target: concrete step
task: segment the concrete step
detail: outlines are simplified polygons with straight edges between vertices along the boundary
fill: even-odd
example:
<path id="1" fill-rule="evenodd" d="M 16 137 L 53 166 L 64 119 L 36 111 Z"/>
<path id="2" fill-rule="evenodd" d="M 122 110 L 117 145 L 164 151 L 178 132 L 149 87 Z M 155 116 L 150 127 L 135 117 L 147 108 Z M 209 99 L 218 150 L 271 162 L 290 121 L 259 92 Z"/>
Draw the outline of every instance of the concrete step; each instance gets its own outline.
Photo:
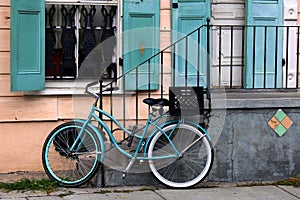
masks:
<path id="1" fill-rule="evenodd" d="M 128 173 L 125 179 L 122 178 L 122 171 L 121 171 L 106 167 L 104 167 L 104 179 L 102 178 L 103 176 L 101 172 L 97 173 L 96 184 L 97 187 L 110 186 L 139 186 L 143 185 L 148 186 L 157 186 L 160 184 L 154 177 L 151 172 L 137 173 Z"/>
<path id="2" fill-rule="evenodd" d="M 99 187 L 103 186 L 103 183 L 106 186 L 119 186 L 126 185 L 130 186 L 149 185 L 158 185 L 159 183 L 154 177 L 149 167 L 148 161 L 141 162 L 137 159 L 134 164 L 130 170 L 127 174 L 125 179 L 122 178 L 123 172 L 126 168 L 130 160 L 116 149 L 109 141 L 105 141 L 105 147 L 106 151 L 105 153 L 103 171 L 100 168 L 96 179 L 96 186 Z M 130 148 L 126 146 L 126 143 L 121 147 L 128 152 L 134 152 L 137 144 L 133 142 Z"/>

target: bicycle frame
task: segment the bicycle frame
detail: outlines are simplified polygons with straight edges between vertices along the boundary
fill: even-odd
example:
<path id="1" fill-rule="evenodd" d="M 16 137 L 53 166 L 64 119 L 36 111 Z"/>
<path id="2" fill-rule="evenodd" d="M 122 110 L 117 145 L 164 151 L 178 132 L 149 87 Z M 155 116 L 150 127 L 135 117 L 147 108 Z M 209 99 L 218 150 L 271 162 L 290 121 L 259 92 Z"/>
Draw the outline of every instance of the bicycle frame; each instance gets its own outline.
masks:
<path id="1" fill-rule="evenodd" d="M 83 125 L 79 133 L 77 138 L 70 150 L 74 149 L 77 144 L 82 136 L 83 132 L 86 127 L 93 127 L 93 130 L 98 129 L 91 123 L 94 119 L 100 124 L 108 135 L 110 140 L 117 150 L 130 159 L 134 158 L 138 160 L 150 160 L 159 159 L 172 158 L 180 156 L 180 152 L 175 147 L 170 139 L 172 132 L 168 135 L 163 131 L 163 127 L 172 124 L 177 124 L 174 129 L 182 123 L 187 123 L 202 130 L 205 136 L 207 136 L 210 141 L 211 138 L 205 129 L 200 126 L 200 125 L 190 121 L 186 121 L 182 119 L 176 119 L 167 121 L 161 124 L 158 123 L 163 119 L 171 115 L 165 114 L 152 121 L 154 115 L 150 114 L 141 135 L 134 134 L 123 126 L 112 116 L 108 113 L 101 109 L 96 106 L 98 101 L 99 97 L 97 97 L 96 103 L 93 105 L 88 117 L 86 120 L 74 120 L 84 124 Z M 122 149 L 116 140 L 112 132 L 104 122 L 99 116 L 99 114 L 103 116 L 103 115 L 109 118 L 114 123 L 123 131 L 130 136 L 134 136 L 134 137 L 139 139 L 139 141 L 134 154 L 131 154 Z M 170 143 L 174 150 L 174 155 L 163 156 L 159 157 L 155 157 L 147 158 L 147 149 L 154 135 L 158 133 L 158 132 L 162 132 Z M 145 139 L 146 134 L 148 129 L 150 125 L 154 126 L 155 128 L 150 134 L 150 135 L 145 142 L 144 147 L 143 156 L 138 156 L 139 152 Z M 101 137 L 101 141 L 104 141 L 101 135 L 98 130 L 98 137 Z"/>
<path id="2" fill-rule="evenodd" d="M 162 129 L 165 127 L 172 124 L 176 124 L 174 131 L 180 124 L 184 123 L 189 124 L 199 129 L 210 142 L 211 138 L 206 130 L 198 124 L 194 122 L 188 121 L 181 119 L 168 120 L 163 123 L 159 123 L 162 119 L 171 116 L 166 114 L 159 116 L 157 119 L 153 120 L 154 116 L 150 113 L 147 121 L 144 127 L 141 136 L 133 133 L 120 124 L 113 116 L 103 110 L 102 109 L 102 101 L 103 93 L 102 82 L 100 79 L 100 95 L 92 94 L 88 89 L 89 87 L 99 83 L 98 81 L 90 82 L 86 87 L 86 92 L 96 98 L 96 100 L 92 107 L 88 117 L 86 120 L 74 120 L 83 124 L 82 128 L 79 133 L 77 138 L 70 149 L 72 151 L 80 140 L 79 138 L 81 138 L 84 130 L 88 127 L 93 129 L 96 133 L 100 139 L 101 144 L 105 144 L 104 143 L 102 136 L 99 130 L 92 123 L 92 119 L 96 120 L 99 124 L 105 131 L 108 135 L 110 140 L 117 150 L 127 157 L 131 159 L 146 160 L 160 159 L 167 158 L 176 157 L 180 156 L 180 152 L 176 148 L 172 142 L 170 138 L 173 132 L 172 130 L 169 135 Z M 125 133 L 129 135 L 139 139 L 139 141 L 134 154 L 130 154 L 121 148 L 115 138 L 112 132 L 104 122 L 100 116 L 104 115 L 120 128 Z M 167 156 L 161 157 L 155 157 L 147 158 L 147 150 L 151 140 L 157 132 L 162 132 L 169 142 L 174 150 L 174 155 Z M 145 140 L 149 125 L 153 125 L 155 129 L 151 132 L 144 145 L 142 145 Z M 144 146 L 143 156 L 138 156 L 139 152 L 143 146 Z M 111 88 L 105 91 L 112 91 L 115 89 Z M 97 106 L 100 99 L 100 105 L 98 108 Z M 100 152 L 104 152 L 102 148 Z"/>

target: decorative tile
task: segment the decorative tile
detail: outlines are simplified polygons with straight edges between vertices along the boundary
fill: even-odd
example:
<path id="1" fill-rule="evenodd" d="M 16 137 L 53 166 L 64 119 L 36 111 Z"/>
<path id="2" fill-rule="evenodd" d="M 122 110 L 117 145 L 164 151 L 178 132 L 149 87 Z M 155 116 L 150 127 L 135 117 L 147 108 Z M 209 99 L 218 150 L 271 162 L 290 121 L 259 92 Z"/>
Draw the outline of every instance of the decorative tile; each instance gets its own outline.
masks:
<path id="1" fill-rule="evenodd" d="M 281 122 L 287 115 L 280 109 L 279 109 L 274 116 Z"/>
<path id="2" fill-rule="evenodd" d="M 289 117 L 287 116 L 282 120 L 281 124 L 287 129 L 289 129 L 293 123 Z"/>
<path id="3" fill-rule="evenodd" d="M 273 129 L 278 136 L 282 137 L 286 132 L 292 125 L 293 123 L 292 121 L 283 110 L 279 109 L 272 118 L 268 121 L 268 125 Z"/>
<path id="4" fill-rule="evenodd" d="M 280 123 L 274 115 L 268 123 L 269 126 L 274 130 Z"/>
<path id="5" fill-rule="evenodd" d="M 282 124 L 279 124 L 277 128 L 274 129 L 275 132 L 281 137 L 284 135 L 287 130 Z"/>

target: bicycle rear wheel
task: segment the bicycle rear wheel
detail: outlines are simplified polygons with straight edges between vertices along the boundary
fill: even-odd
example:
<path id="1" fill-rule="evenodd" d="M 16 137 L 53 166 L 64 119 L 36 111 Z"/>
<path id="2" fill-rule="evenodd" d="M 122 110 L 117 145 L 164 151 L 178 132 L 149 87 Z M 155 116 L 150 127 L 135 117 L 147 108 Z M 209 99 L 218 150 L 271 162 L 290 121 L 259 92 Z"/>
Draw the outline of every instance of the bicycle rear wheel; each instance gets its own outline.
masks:
<path id="1" fill-rule="evenodd" d="M 99 140 L 93 130 L 88 127 L 87 126 L 79 139 L 78 135 L 82 127 L 82 123 L 68 122 L 59 126 L 52 131 L 47 138 L 43 146 L 42 159 L 44 169 L 50 179 L 58 183 L 62 186 L 72 187 L 79 186 L 89 181 L 95 174 L 100 164 L 100 160 L 102 159 L 101 148 Z M 73 151 L 71 148 L 76 141 Z"/>
<path id="2" fill-rule="evenodd" d="M 208 174 L 212 166 L 213 160 L 213 150 L 207 137 L 197 129 L 187 124 L 182 124 L 178 125 L 174 124 L 163 128 L 163 132 L 161 131 L 154 136 L 149 146 L 148 155 L 150 168 L 154 175 L 159 181 L 168 186 L 178 188 L 184 188 L 193 186 L 203 180 Z M 180 154 L 178 155 L 174 149 L 174 146 Z"/>

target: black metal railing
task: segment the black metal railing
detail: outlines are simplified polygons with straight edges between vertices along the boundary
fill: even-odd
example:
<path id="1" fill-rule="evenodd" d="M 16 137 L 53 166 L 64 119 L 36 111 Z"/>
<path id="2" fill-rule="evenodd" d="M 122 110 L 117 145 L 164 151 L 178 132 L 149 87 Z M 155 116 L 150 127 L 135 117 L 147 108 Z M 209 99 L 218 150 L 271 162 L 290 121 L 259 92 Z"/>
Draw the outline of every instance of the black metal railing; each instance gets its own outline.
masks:
<path id="1" fill-rule="evenodd" d="M 212 28 L 212 47 L 213 51 L 211 55 L 212 61 L 212 87 L 222 88 L 259 89 L 294 89 L 298 88 L 299 44 L 299 26 L 250 26 L 214 25 Z"/>
<path id="2" fill-rule="evenodd" d="M 168 98 L 169 92 L 168 90 L 170 86 L 204 86 L 205 88 L 209 85 L 210 77 L 202 73 L 210 73 L 210 60 L 208 59 L 209 55 L 210 44 L 206 42 L 206 38 L 210 35 L 209 30 L 211 26 L 203 25 L 192 32 L 180 38 L 169 46 L 158 52 L 143 62 L 132 68 L 116 79 L 116 80 L 102 86 L 102 88 L 113 87 L 117 84 L 122 86 L 122 91 L 114 92 L 114 96 L 112 90 L 106 97 L 104 93 L 104 101 L 109 102 L 108 104 L 102 102 L 103 108 L 105 110 L 117 118 L 123 120 L 123 124 L 121 125 L 128 126 L 138 124 L 140 120 L 146 120 L 150 110 L 150 108 L 146 105 L 142 103 L 142 99 L 151 97 L 156 98 Z M 185 58 L 190 57 L 189 53 L 191 50 L 195 51 L 195 48 L 199 57 L 194 57 L 192 62 Z M 110 122 L 111 129 L 115 128 L 113 123 Z M 204 59 L 208 62 L 202 62 L 200 58 Z M 193 75 L 192 79 L 189 78 L 189 75 Z M 183 68 L 178 65 L 184 64 Z M 158 73 L 153 73 L 153 71 L 157 71 Z M 172 58 L 171 61 L 167 59 Z"/>
<path id="3" fill-rule="evenodd" d="M 109 113 L 123 120 L 123 125 L 138 124 L 140 120 L 145 120 L 149 112 L 149 107 L 142 103 L 143 98 L 151 97 L 168 98 L 168 88 L 171 86 L 202 86 L 209 89 L 221 88 L 240 89 L 294 89 L 298 88 L 299 42 L 299 26 L 253 26 L 211 25 L 207 20 L 207 24 L 200 27 L 188 34 L 180 38 L 169 46 L 158 52 L 143 62 L 124 73 L 114 81 L 104 85 L 103 87 L 113 87 L 117 84 L 122 86 L 122 91 L 114 94 L 111 92 L 105 97 L 104 101 L 108 102 L 104 107 Z M 158 72 L 154 84 L 152 72 L 155 68 Z M 136 88 L 128 88 L 126 81 L 130 81 Z M 112 130 L 115 126 L 111 122 L 110 121 Z"/>

